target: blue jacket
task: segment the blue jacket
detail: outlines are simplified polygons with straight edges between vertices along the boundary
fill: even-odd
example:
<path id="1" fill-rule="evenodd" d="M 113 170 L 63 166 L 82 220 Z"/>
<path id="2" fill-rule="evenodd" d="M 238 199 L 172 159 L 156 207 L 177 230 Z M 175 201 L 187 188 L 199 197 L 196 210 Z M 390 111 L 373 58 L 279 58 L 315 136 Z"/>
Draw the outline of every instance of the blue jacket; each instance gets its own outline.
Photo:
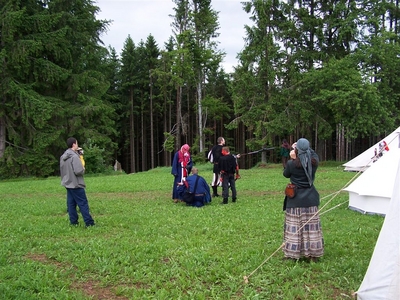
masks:
<path id="1" fill-rule="evenodd" d="M 193 193 L 194 191 L 195 195 L 195 202 L 190 205 L 198 207 L 204 206 L 203 205 L 211 202 L 211 199 L 210 188 L 205 179 L 202 177 L 198 175 L 192 175 L 187 177 L 186 181 L 188 182 L 189 186 L 189 191 Z M 183 194 L 186 190 L 184 186 L 182 186 L 181 190 L 180 188 L 180 193 L 182 193 Z M 197 184 L 196 190 L 194 190 L 196 180 L 197 176 L 199 178 Z"/>
<path id="2" fill-rule="evenodd" d="M 181 170 L 182 168 L 179 162 L 179 151 L 177 151 L 174 155 L 172 165 L 171 174 L 178 177 L 179 179 L 178 181 L 182 180 L 181 179 Z M 193 162 L 191 158 L 186 168 L 189 175 L 193 166 Z"/>

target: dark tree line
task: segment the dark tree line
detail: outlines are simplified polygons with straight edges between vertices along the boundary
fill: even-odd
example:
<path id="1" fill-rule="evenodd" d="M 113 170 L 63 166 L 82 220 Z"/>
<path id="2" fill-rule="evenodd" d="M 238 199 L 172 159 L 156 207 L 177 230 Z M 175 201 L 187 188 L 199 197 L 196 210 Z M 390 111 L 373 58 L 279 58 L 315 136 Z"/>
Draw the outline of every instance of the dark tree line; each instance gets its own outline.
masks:
<path id="1" fill-rule="evenodd" d="M 400 11 L 398 1 L 359 0 L 299 1 L 256 0 L 243 2 L 243 9 L 250 15 L 243 49 L 238 55 L 239 63 L 230 75 L 220 65 L 225 54 L 218 48 L 218 13 L 213 9 L 211 0 L 173 0 L 175 6 L 171 21 L 171 36 L 161 48 L 150 33 L 145 41 L 133 41 L 129 35 L 120 54 L 110 47 L 106 48 L 100 38 L 112 22 L 96 19 L 98 8 L 91 0 L 73 0 L 23 1 L 0 0 L 0 178 L 23 176 L 46 176 L 58 174 L 58 159 L 64 150 L 67 137 L 75 136 L 86 151 L 87 172 L 103 172 L 118 160 L 126 172 L 137 172 L 171 164 L 171 155 L 185 143 L 191 145 L 194 159 L 200 162 L 219 136 L 224 136 L 233 153 L 242 153 L 272 146 L 277 148 L 259 155 L 247 156 L 240 160 L 241 168 L 249 168 L 260 162 L 278 161 L 278 149 L 283 137 L 292 142 L 301 137 L 308 138 L 323 160 L 347 161 L 397 127 L 399 122 L 399 89 L 400 68 L 399 23 Z"/>

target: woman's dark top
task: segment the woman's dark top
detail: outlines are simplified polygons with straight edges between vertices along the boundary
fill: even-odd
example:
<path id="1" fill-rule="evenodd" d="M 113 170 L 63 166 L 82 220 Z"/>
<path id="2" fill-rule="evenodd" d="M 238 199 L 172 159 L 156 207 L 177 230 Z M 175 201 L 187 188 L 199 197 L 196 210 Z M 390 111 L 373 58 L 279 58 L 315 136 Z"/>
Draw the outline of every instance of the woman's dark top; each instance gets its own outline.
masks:
<path id="1" fill-rule="evenodd" d="M 290 182 L 297 186 L 296 195 L 294 198 L 290 198 L 286 197 L 286 208 L 303 207 L 319 206 L 320 202 L 320 197 L 318 192 L 315 188 L 314 184 L 310 187 L 306 174 L 302 166 L 296 167 L 296 160 L 289 160 L 283 172 L 284 177 L 290 178 Z M 314 182 L 316 172 L 318 165 L 319 159 L 317 154 L 311 149 L 311 157 L 315 159 L 315 164 L 312 164 L 312 178 Z"/>

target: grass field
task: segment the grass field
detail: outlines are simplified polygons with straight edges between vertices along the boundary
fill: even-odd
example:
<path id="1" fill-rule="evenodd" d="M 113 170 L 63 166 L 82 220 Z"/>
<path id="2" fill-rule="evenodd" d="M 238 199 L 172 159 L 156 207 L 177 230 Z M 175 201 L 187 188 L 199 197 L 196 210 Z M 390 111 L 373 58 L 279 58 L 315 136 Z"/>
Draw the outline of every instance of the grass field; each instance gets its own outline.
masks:
<path id="1" fill-rule="evenodd" d="M 0 299 L 227 299 L 350 299 L 361 283 L 366 270 L 383 221 L 382 217 L 361 214 L 348 209 L 348 192 L 339 192 L 356 174 L 345 172 L 338 163 L 322 163 L 318 171 L 315 184 L 321 195 L 321 219 L 325 242 L 325 255 L 319 262 L 285 261 L 281 250 L 284 214 L 282 210 L 283 190 L 288 180 L 282 176 L 281 165 L 269 165 L 248 170 L 241 170 L 241 179 L 237 181 L 238 202 L 220 206 L 221 199 L 214 198 L 211 204 L 200 209 L 173 203 L 171 198 L 172 176 L 169 168 L 158 168 L 144 173 L 85 177 L 90 208 L 97 225 L 89 228 L 69 226 L 66 210 L 66 191 L 60 184 L 60 178 L 29 179 L 0 182 L 0 222 L 1 226 L 0 269 Z M 212 174 L 211 164 L 198 165 L 200 175 L 210 181 Z"/>

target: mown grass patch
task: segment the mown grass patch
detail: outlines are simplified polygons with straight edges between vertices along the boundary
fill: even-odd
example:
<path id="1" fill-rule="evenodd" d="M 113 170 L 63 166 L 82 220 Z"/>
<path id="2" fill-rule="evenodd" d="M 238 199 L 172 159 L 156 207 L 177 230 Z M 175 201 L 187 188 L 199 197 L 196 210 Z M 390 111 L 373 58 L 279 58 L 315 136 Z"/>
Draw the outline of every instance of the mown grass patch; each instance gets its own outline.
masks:
<path id="1" fill-rule="evenodd" d="M 281 250 L 267 260 L 282 244 L 283 220 L 282 204 L 284 187 L 288 180 L 282 176 L 281 165 L 269 165 L 249 170 L 241 170 L 241 179 L 237 181 L 238 203 L 220 206 L 221 199 L 214 198 L 211 204 L 199 209 L 172 203 L 171 190 L 173 179 L 169 168 L 160 168 L 137 174 L 86 177 L 87 190 L 91 211 L 97 225 L 91 228 L 69 226 L 66 210 L 66 193 L 58 178 L 6 181 L 0 182 L 0 203 L 3 208 L 0 213 L 2 247 L 0 251 L 0 293 L 4 299 L 296 299 L 348 299 L 359 286 L 367 267 L 384 218 L 377 216 L 363 215 L 348 209 L 348 193 L 342 192 L 333 198 L 332 194 L 340 191 L 355 174 L 346 172 L 337 163 L 322 164 L 317 174 L 316 186 L 321 195 L 323 209 L 321 216 L 325 242 L 325 256 L 317 263 L 283 261 Z M 210 182 L 212 174 L 211 164 L 198 165 L 201 174 Z M 249 276 L 249 282 L 245 284 L 243 276 Z"/>

